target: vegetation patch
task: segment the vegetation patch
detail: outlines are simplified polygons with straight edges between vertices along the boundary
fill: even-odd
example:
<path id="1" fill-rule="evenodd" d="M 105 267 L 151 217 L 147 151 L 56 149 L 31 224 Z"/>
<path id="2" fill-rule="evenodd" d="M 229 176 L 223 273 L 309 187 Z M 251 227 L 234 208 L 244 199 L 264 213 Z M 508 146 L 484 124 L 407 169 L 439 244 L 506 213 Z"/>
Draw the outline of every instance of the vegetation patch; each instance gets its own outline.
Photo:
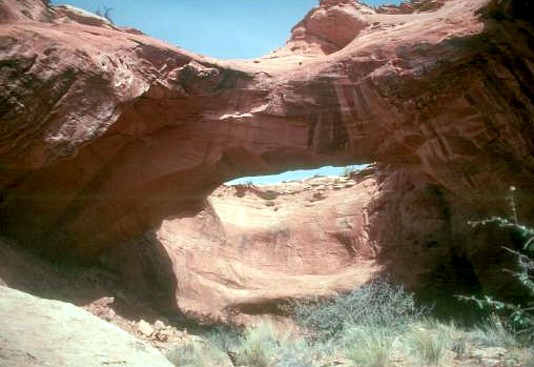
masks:
<path id="1" fill-rule="evenodd" d="M 525 288 L 530 297 L 517 304 L 499 300 L 487 295 L 483 297 L 461 296 L 464 300 L 475 303 L 490 315 L 485 321 L 466 329 L 435 319 L 428 308 L 418 306 L 412 295 L 399 286 L 395 286 L 384 280 L 374 280 L 368 284 L 347 294 L 330 299 L 294 303 L 290 308 L 295 326 L 287 331 L 265 322 L 240 332 L 230 329 L 220 329 L 210 334 L 208 344 L 195 343 L 179 346 L 168 354 L 170 360 L 177 366 L 224 366 L 225 359 L 229 366 L 254 367 L 327 367 L 331 366 L 362 367 L 392 367 L 411 366 L 415 367 L 482 366 L 534 367 L 534 350 L 531 345 L 534 340 L 534 230 L 518 223 L 512 196 L 512 219 L 492 218 L 472 225 L 497 225 L 510 231 L 524 243 L 520 249 L 505 248 L 516 257 L 517 266 L 514 270 L 504 270 Z"/>
<path id="2" fill-rule="evenodd" d="M 228 328 L 218 328 L 205 335 L 203 341 L 179 346 L 168 354 L 169 358 L 176 366 L 306 367 L 392 367 L 411 366 L 415 367 L 484 366 L 534 367 L 534 352 L 527 340 L 507 327 L 498 316 L 494 315 L 483 322 L 470 328 L 461 328 L 452 323 L 447 323 L 433 318 L 428 308 L 417 306 L 412 296 L 401 287 L 392 285 L 382 280 L 374 280 L 364 287 L 333 299 L 314 302 L 300 302 L 293 305 L 294 327 L 286 328 L 266 322 L 240 330 Z"/>

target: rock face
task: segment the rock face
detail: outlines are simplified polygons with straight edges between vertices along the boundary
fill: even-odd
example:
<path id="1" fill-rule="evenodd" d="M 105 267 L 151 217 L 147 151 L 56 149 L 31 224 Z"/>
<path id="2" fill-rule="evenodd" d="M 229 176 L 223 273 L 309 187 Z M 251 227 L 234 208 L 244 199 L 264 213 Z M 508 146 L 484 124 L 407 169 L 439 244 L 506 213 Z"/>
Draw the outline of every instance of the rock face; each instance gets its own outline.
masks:
<path id="1" fill-rule="evenodd" d="M 85 311 L 70 304 L 42 299 L 0 285 L 0 326 L 2 331 L 0 335 L 0 366 L 20 366 L 31 367 L 35 366 L 96 367 L 114 365 L 172 367 L 172 364 L 155 349 L 128 334 L 124 331 L 101 320 Z"/>
<path id="2" fill-rule="evenodd" d="M 466 225 L 456 217 L 465 210 L 453 207 L 454 198 L 436 184 L 428 182 L 417 170 L 403 170 L 374 166 L 347 177 L 323 177 L 268 186 L 221 186 L 209 196 L 204 210 L 189 216 L 167 217 L 158 228 L 108 251 L 103 258 L 104 264 L 117 271 L 127 281 L 125 285 L 160 306 L 205 323 L 219 322 L 241 324 L 266 315 L 284 315 L 284 305 L 294 299 L 321 298 L 349 291 L 378 276 L 388 277 L 419 293 L 420 299 L 433 301 L 438 312 L 450 313 L 450 295 L 489 292 L 505 295 L 515 292 L 512 279 L 494 279 L 499 275 L 494 266 L 505 267 L 510 257 L 488 249 L 488 237 L 467 232 L 469 239 L 456 238 L 455 226 Z M 507 242 L 505 233 L 493 232 L 497 241 Z M 491 255 L 500 260 L 487 261 Z"/>
<path id="3" fill-rule="evenodd" d="M 368 249 L 377 248 L 375 260 L 409 283 L 440 281 L 444 284 L 466 279 L 469 286 L 507 288 L 493 278 L 486 262 L 500 267 L 500 245 L 511 240 L 501 233 L 470 230 L 465 222 L 493 215 L 508 216 L 508 186 L 515 185 L 519 219 L 529 225 L 534 217 L 533 187 L 534 177 L 534 63 L 532 3 L 519 0 L 460 0 L 411 2 L 409 11 L 380 10 L 347 1 L 324 1 L 293 29 L 292 38 L 284 48 L 255 61 L 220 61 L 198 56 L 69 8 L 54 8 L 38 0 L 4 0 L 0 5 L 0 91 L 0 222 L 2 233 L 46 253 L 90 259 L 126 240 L 131 244 L 152 227 L 172 235 L 178 224 L 202 243 L 207 235 L 195 233 L 202 213 L 215 226 L 208 236 L 226 236 L 240 242 L 233 220 L 217 220 L 217 198 L 209 206 L 204 199 L 220 184 L 231 177 L 327 164 L 381 162 L 375 180 L 382 191 L 368 201 Z M 181 285 L 167 282 L 177 270 L 176 244 L 153 247 L 152 238 L 141 241 L 144 250 L 165 255 L 156 258 L 167 270 L 158 279 L 165 294 Z M 325 270 L 345 263 L 345 255 L 325 260 Z M 273 237 L 281 247 L 291 244 L 285 232 Z M 261 248 L 262 228 L 251 228 L 257 233 L 251 243 Z M 272 254 L 265 254 L 265 263 L 255 263 L 263 272 Z M 445 255 L 448 262 L 435 264 L 435 257 Z M 303 263 L 315 257 L 312 245 Z M 351 238 L 363 238 L 357 225 Z M 326 247 L 341 252 L 338 241 Z M 216 307 L 225 307 L 227 300 L 219 300 Z M 316 264 L 299 269 L 318 270 Z M 357 202 L 352 213 L 365 205 Z M 257 251 L 239 256 L 257 256 Z"/>
<path id="4" fill-rule="evenodd" d="M 306 54 L 329 54 L 340 50 L 349 44 L 360 32 L 366 28 L 374 15 L 373 10 L 364 5 L 357 3 L 352 0 L 321 0 L 320 6 L 309 12 L 307 16 L 292 29 L 290 38 L 285 47 L 291 51 Z"/>
<path id="5" fill-rule="evenodd" d="M 378 13 L 397 14 L 410 14 L 416 12 L 420 12 L 431 11 L 436 10 L 440 8 L 445 4 L 446 0 L 411 0 L 403 2 L 399 5 L 386 5 L 380 6 L 376 9 Z"/>
<path id="6" fill-rule="evenodd" d="M 162 297 L 170 293 L 157 288 L 156 284 L 176 284 L 175 301 L 181 314 L 205 322 L 221 322 L 245 323 L 253 317 L 283 313 L 279 306 L 295 299 L 330 296 L 339 292 L 345 292 L 365 283 L 382 269 L 374 262 L 377 250 L 369 240 L 368 202 L 375 196 L 377 187 L 371 170 L 353 178 L 317 178 L 271 186 L 222 186 L 209 196 L 206 208 L 195 216 L 167 218 L 158 229 L 146 234 L 141 238 L 114 248 L 109 255 L 108 265 L 118 270 L 131 288 L 144 291 L 147 299 L 156 300 L 162 305 L 170 303 Z M 158 263 L 157 258 L 168 259 Z M 173 269 L 164 273 L 169 265 Z"/>

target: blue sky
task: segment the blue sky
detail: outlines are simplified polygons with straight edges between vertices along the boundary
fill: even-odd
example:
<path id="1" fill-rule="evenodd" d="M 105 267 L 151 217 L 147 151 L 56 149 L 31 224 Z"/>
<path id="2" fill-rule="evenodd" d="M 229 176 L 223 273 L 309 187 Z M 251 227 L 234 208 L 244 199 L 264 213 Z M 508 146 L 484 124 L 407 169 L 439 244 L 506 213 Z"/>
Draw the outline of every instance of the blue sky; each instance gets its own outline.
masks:
<path id="1" fill-rule="evenodd" d="M 149 35 L 197 53 L 218 58 L 252 58 L 262 56 L 284 44 L 290 34 L 290 29 L 306 15 L 308 11 L 318 4 L 319 0 L 52 0 L 52 4 L 69 4 L 93 12 L 99 10 L 103 13 L 106 8 L 111 8 L 110 16 L 117 25 L 134 27 Z M 244 183 L 250 181 L 256 184 L 276 183 L 286 180 L 300 179 L 317 175 L 341 175 L 344 168 L 331 166 L 313 170 L 302 170 L 286 172 L 278 175 L 247 177 L 232 181 L 231 183 Z M 401 0 L 366 0 L 367 5 L 399 4 Z"/>
<path id="2" fill-rule="evenodd" d="M 345 167 L 340 167 L 326 166 L 317 169 L 307 170 L 301 170 L 287 171 L 276 175 L 272 175 L 248 177 L 239 178 L 225 183 L 230 185 L 235 184 L 243 184 L 251 182 L 257 185 L 279 183 L 283 181 L 287 181 L 303 179 L 311 177 L 315 175 L 328 176 L 339 176 L 344 175 Z M 350 168 L 357 170 L 364 168 L 368 165 L 354 165 Z"/>
<path id="3" fill-rule="evenodd" d="M 111 18 L 118 25 L 135 27 L 150 35 L 199 54 L 222 58 L 252 58 L 262 56 L 284 44 L 290 34 L 290 29 L 306 15 L 308 11 L 318 4 L 319 0 L 52 0 L 52 4 L 69 4 L 93 12 L 107 8 L 113 9 L 110 13 Z M 366 0 L 369 5 L 392 3 L 398 4 L 400 0 Z"/>

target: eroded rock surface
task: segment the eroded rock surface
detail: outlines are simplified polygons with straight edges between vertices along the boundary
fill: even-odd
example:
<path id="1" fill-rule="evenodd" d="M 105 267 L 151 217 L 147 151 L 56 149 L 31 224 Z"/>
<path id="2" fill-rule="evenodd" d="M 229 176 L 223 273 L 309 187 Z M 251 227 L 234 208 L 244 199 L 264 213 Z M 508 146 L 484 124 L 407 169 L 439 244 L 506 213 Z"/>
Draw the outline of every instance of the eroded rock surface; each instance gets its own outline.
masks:
<path id="1" fill-rule="evenodd" d="M 303 20 L 293 27 L 290 38 L 285 47 L 294 53 L 315 54 L 325 55 L 338 51 L 346 46 L 359 35 L 360 32 L 369 26 L 375 13 L 371 8 L 351 0 L 343 0 L 325 1 L 323 0 L 318 7 L 308 13 L 308 15 Z"/>
<path id="2" fill-rule="evenodd" d="M 393 170 L 382 166 L 373 166 L 347 177 L 321 177 L 266 186 L 241 185 L 220 187 L 209 196 L 204 210 L 187 216 L 167 217 L 158 228 L 112 249 L 103 258 L 104 264 L 116 270 L 126 281 L 124 285 L 160 306 L 202 322 L 247 323 L 267 315 L 287 315 L 285 307 L 293 300 L 323 298 L 350 291 L 376 277 L 387 277 L 418 293 L 421 299 L 434 303 L 436 310 L 448 314 L 454 312 L 451 295 L 485 292 L 510 296 L 519 291 L 511 277 L 507 279 L 495 271 L 495 266 L 505 267 L 514 261 L 496 249 L 488 250 L 488 234 L 465 231 L 465 238 L 459 238 L 455 228 L 465 228 L 466 212 L 449 193 L 425 177 L 416 169 Z M 506 232 L 494 229 L 490 234 L 496 241 L 509 242 Z M 487 260 L 491 255 L 500 258 L 498 262 Z M 468 311 L 464 308 L 464 317 L 468 317 Z"/>
<path id="3" fill-rule="evenodd" d="M 106 366 L 110 365 L 172 367 L 172 365 L 160 352 L 122 330 L 71 304 L 43 299 L 9 288 L 0 286 L 0 354 L 0 366 L 21 367 L 63 366 L 68 367 L 79 367 Z"/>
<path id="4" fill-rule="evenodd" d="M 501 267 L 502 247 L 512 239 L 493 230 L 471 230 L 465 222 L 495 215 L 508 216 L 508 188 L 515 185 L 518 216 L 522 222 L 532 225 L 534 168 L 534 90 L 533 11 L 531 3 L 519 0 L 477 0 L 411 1 L 406 11 L 372 9 L 349 1 L 323 1 L 295 28 L 287 47 L 257 60 L 223 61 L 202 57 L 70 9 L 53 8 L 38 0 L 4 0 L 0 5 L 0 158 L 0 222 L 2 233 L 53 256 L 96 258 L 102 251 L 135 239 L 154 228 L 182 241 L 173 228 L 179 225 L 197 242 L 198 252 L 223 235 L 239 242 L 234 221 L 217 219 L 217 200 L 207 204 L 204 199 L 223 182 L 235 176 L 273 172 L 289 168 L 376 161 L 383 164 L 375 179 L 384 190 L 368 202 L 368 249 L 377 248 L 375 260 L 407 282 L 432 284 L 434 278 L 444 283 L 466 278 L 473 287 L 508 288 L 496 279 L 488 260 Z M 151 238 L 143 242 L 146 251 L 165 255 L 152 260 L 166 269 L 157 280 L 165 303 L 180 293 L 179 258 L 174 255 L 182 242 L 153 247 Z M 199 231 L 199 215 L 205 215 L 213 225 L 210 242 Z M 242 265 L 268 247 L 253 239 L 257 251 L 239 255 Z M 323 269 L 334 269 L 349 257 L 340 253 Z M 450 266 L 435 264 L 435 257 L 449 254 Z M 302 261 L 316 257 L 313 244 Z M 196 252 L 187 249 L 195 273 Z M 336 241 L 325 246 L 335 252 L 342 249 Z M 350 238 L 364 238 L 356 225 Z M 289 229 L 283 219 L 272 219 L 275 224 Z M 230 295 L 215 304 L 224 308 Z M 263 273 L 266 262 L 254 263 Z M 355 202 L 354 214 L 365 205 Z M 282 247 L 292 243 L 283 236 Z"/>
<path id="5" fill-rule="evenodd" d="M 117 247 L 111 253 L 108 265 L 119 270 L 124 279 L 129 279 L 131 288 L 139 291 L 142 286 L 147 299 L 157 300 L 170 292 L 157 289 L 157 284 L 175 284 L 175 301 L 180 312 L 192 318 L 205 322 L 219 321 L 245 324 L 251 317 L 285 313 L 279 308 L 291 300 L 330 296 L 348 291 L 367 282 L 382 269 L 374 262 L 377 250 L 369 240 L 368 204 L 376 194 L 376 184 L 371 171 L 368 177 L 350 178 L 317 178 L 271 186 L 221 186 L 208 198 L 206 208 L 194 216 L 167 218 L 158 229 L 140 238 Z M 168 268 L 156 262 L 163 257 L 172 265 L 172 272 L 163 273 Z"/>

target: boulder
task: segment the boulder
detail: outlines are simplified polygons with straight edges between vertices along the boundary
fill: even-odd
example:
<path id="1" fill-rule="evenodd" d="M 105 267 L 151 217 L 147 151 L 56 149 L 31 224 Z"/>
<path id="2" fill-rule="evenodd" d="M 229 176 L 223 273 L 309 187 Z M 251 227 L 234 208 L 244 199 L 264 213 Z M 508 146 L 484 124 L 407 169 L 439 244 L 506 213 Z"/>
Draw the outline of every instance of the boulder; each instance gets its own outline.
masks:
<path id="1" fill-rule="evenodd" d="M 43 299 L 9 288 L 0 286 L 0 360 L 0 366 L 21 367 L 63 366 L 68 367 L 97 367 L 115 365 L 132 367 L 139 366 L 169 367 L 173 366 L 159 351 L 118 328 L 105 322 L 82 309 L 67 303 Z"/>

